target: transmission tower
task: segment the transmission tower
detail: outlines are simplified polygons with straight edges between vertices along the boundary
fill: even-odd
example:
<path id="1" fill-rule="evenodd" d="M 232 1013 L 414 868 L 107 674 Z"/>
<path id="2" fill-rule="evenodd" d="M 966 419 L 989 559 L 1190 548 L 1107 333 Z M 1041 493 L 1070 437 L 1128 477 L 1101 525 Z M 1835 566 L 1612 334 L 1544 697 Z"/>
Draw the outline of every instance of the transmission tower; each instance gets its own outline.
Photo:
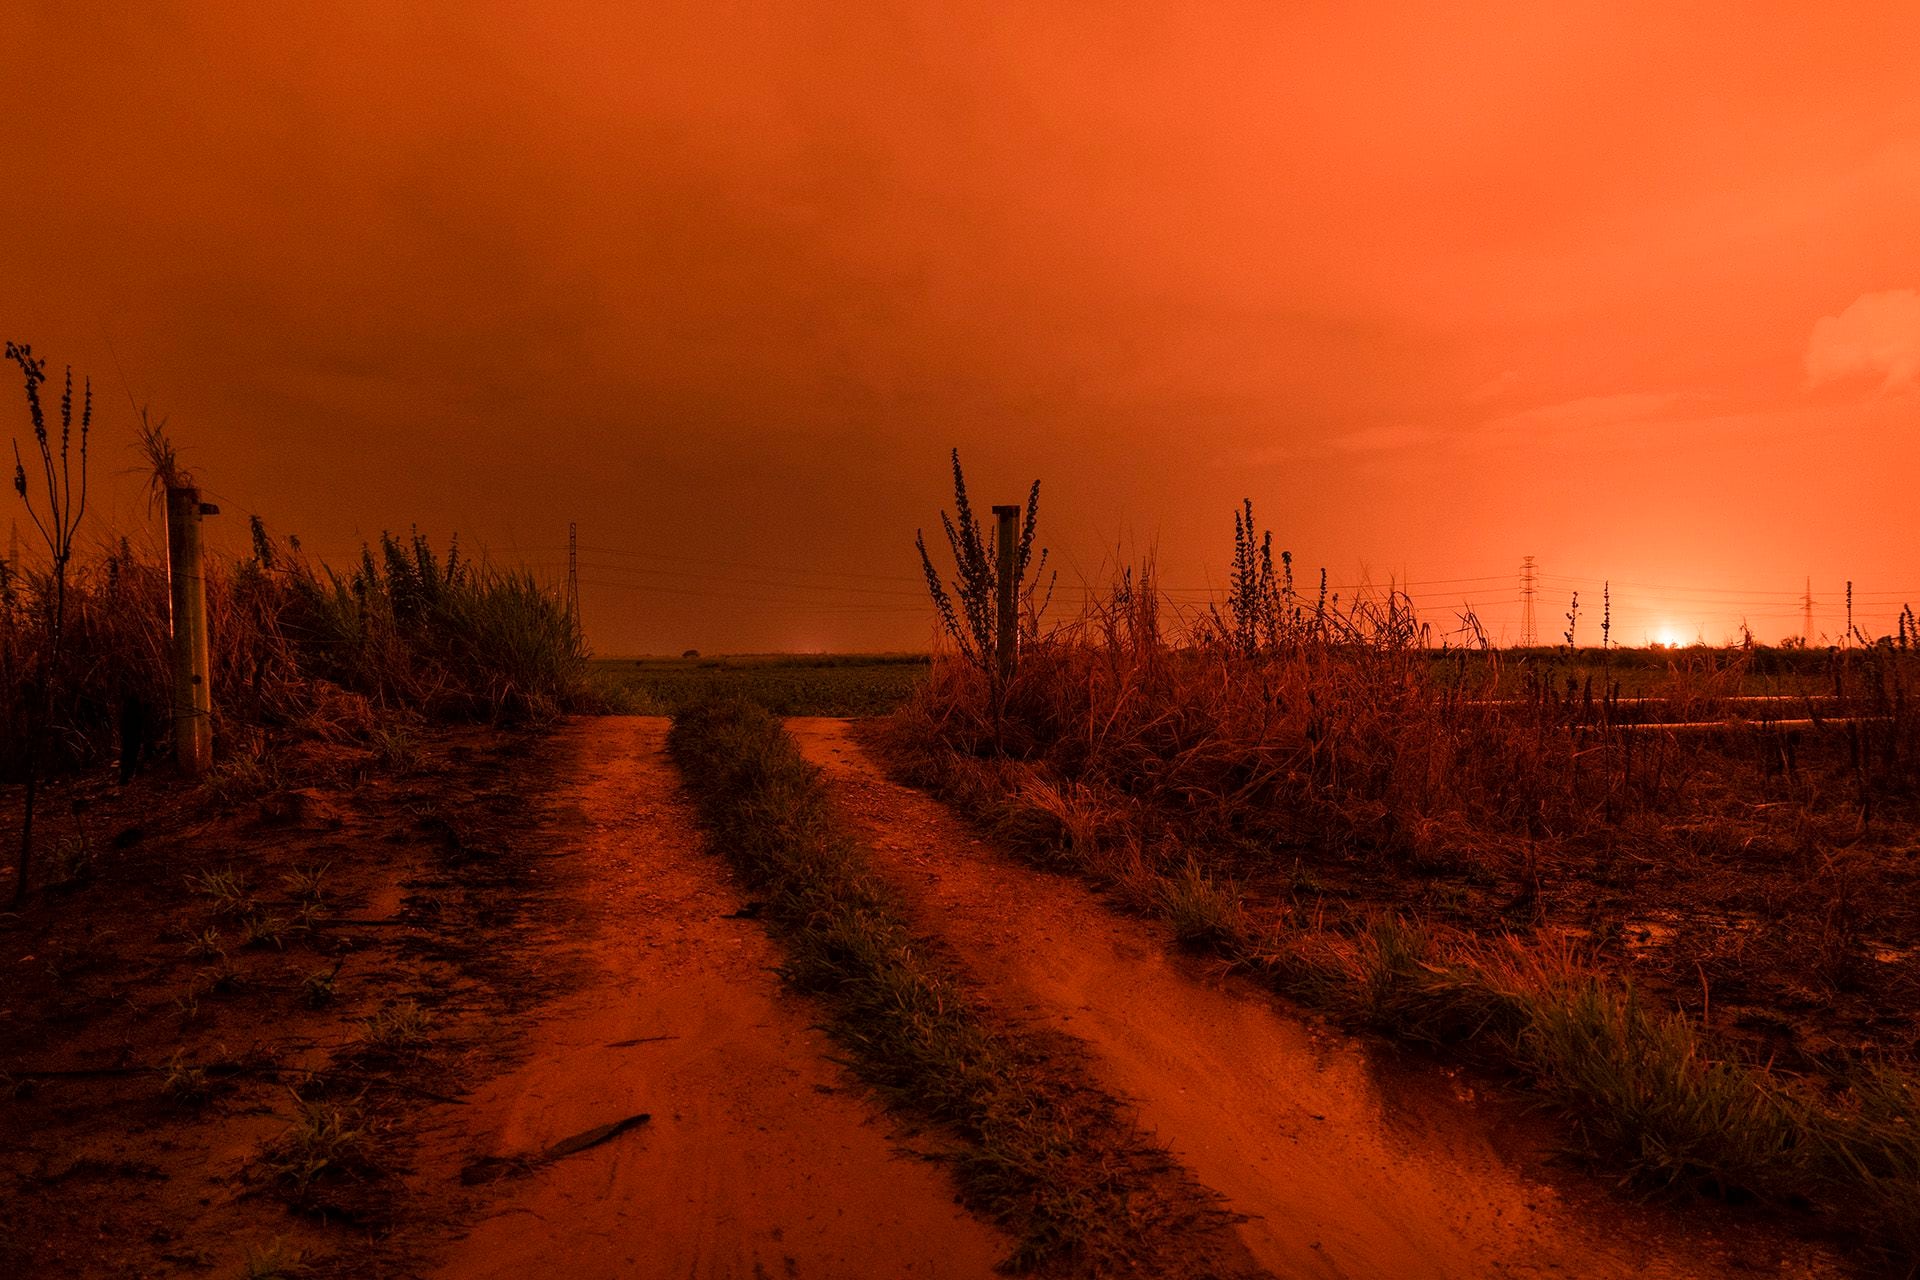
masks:
<path id="1" fill-rule="evenodd" d="M 1523 649 L 1537 646 L 1537 635 L 1535 613 L 1536 575 L 1535 556 L 1528 555 L 1523 558 L 1521 570 L 1521 594 L 1522 612 L 1520 644 Z"/>
<path id="2" fill-rule="evenodd" d="M 1803 597 L 1803 632 L 1802 637 L 1803 647 L 1811 647 L 1811 643 L 1813 631 L 1813 613 L 1814 601 L 1811 593 L 1810 576 L 1806 580 L 1805 593 Z"/>
<path id="3" fill-rule="evenodd" d="M 567 557 L 566 608 L 568 616 L 577 627 L 580 621 L 580 608 L 578 586 L 577 559 L 577 523 L 569 522 Z"/>

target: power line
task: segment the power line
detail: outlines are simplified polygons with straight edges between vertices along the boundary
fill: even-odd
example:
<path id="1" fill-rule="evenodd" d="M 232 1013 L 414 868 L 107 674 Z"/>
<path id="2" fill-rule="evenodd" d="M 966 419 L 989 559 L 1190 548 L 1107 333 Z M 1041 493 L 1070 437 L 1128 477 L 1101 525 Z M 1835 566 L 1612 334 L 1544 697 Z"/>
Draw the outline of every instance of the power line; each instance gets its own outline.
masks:
<path id="1" fill-rule="evenodd" d="M 852 601 L 804 601 L 784 600 L 727 591 L 685 587 L 666 587 L 644 584 L 587 578 L 582 580 L 583 584 L 592 587 L 626 591 L 644 591 L 650 595 L 666 595 L 719 600 L 776 607 L 851 613 L 867 613 L 920 614 L 925 612 L 925 606 Z"/>
<path id="2" fill-rule="evenodd" d="M 924 579 L 922 575 L 889 574 L 837 569 L 818 569 L 792 565 L 623 549 L 594 544 L 582 544 L 582 549 L 593 554 L 611 555 L 628 559 L 655 560 L 741 569 L 760 573 L 831 578 L 849 578 L 910 584 L 923 589 Z M 1398 589 L 1492 582 L 1510 581 L 1506 574 L 1420 580 L 1394 581 L 1385 584 L 1368 581 L 1329 583 L 1329 590 L 1352 590 L 1390 585 Z M 1216 594 L 1225 592 L 1225 586 L 1160 584 L 1157 589 L 1163 593 Z M 1059 590 L 1102 590 L 1098 587 L 1080 588 L 1067 584 Z M 681 576 L 693 576 L 681 570 Z"/>
<path id="3" fill-rule="evenodd" d="M 892 578 L 885 575 L 848 575 L 885 581 L 912 582 L 914 587 L 890 588 L 845 585 L 831 582 L 783 581 L 777 578 L 744 578 L 731 575 L 645 565 L 625 565 L 589 562 L 588 568 L 593 571 L 729 582 L 736 584 L 820 591 L 836 591 L 917 598 L 927 595 L 923 578 Z M 1328 590 L 1345 592 L 1390 587 L 1404 591 L 1414 588 L 1437 588 L 1452 584 L 1511 581 L 1500 575 L 1483 577 L 1427 580 L 1381 584 L 1369 582 L 1329 583 Z M 841 576 L 838 571 L 820 571 L 738 561 L 703 561 L 763 573 L 794 576 Z M 1166 596 L 1190 595 L 1206 599 L 1220 598 L 1225 587 L 1156 585 L 1156 590 Z M 1102 595 L 1107 588 L 1099 584 L 1060 583 L 1055 594 Z M 1493 594 L 1494 588 L 1468 590 L 1461 595 Z M 693 562 L 693 557 L 673 557 L 676 561 Z M 589 547 L 589 551 L 601 555 L 602 549 Z M 549 562 L 534 562 L 537 567 Z"/>
<path id="4" fill-rule="evenodd" d="M 1638 582 L 1613 578 L 1542 574 L 1541 581 L 1583 587 L 1595 586 L 1607 581 L 1616 587 L 1627 587 L 1643 591 L 1687 593 L 1696 596 L 1725 595 L 1745 599 L 1766 599 L 1777 598 L 1798 605 L 1804 596 L 1802 591 L 1761 588 L 1698 586 L 1687 584 L 1662 584 Z M 1881 597 L 1890 600 L 1902 600 L 1920 596 L 1920 589 L 1882 589 L 1856 592 L 1856 598 Z"/>
<path id="5" fill-rule="evenodd" d="M 778 610 L 909 616 L 927 610 L 922 576 L 625 549 L 586 543 L 590 561 L 583 567 L 577 524 L 570 521 L 563 560 L 532 560 L 528 566 L 564 574 L 566 608 L 578 617 L 584 567 L 589 587 L 745 603 Z M 1805 639 L 1812 640 L 1813 626 L 1810 577 L 1800 593 L 1772 589 L 1645 582 L 1543 572 L 1535 556 L 1524 557 L 1517 595 L 1510 576 L 1500 574 L 1328 582 L 1325 589 L 1345 600 L 1372 593 L 1403 592 L 1433 613 L 1466 608 L 1490 614 L 1517 608 L 1521 615 L 1521 644 L 1538 645 L 1538 600 L 1541 590 L 1597 587 L 1605 582 L 1616 588 L 1614 604 L 1623 615 L 1668 612 L 1777 622 L 1796 616 Z M 1225 595 L 1225 585 L 1158 583 L 1157 590 L 1172 609 L 1202 610 Z M 1107 584 L 1085 581 L 1055 584 L 1054 604 L 1071 612 L 1104 597 Z M 1855 605 L 1878 611 L 1920 596 L 1920 591 L 1855 592 Z M 1307 573 L 1302 594 L 1312 594 L 1319 584 Z"/>
<path id="6" fill-rule="evenodd" d="M 625 549 L 585 543 L 582 549 L 594 554 L 602 554 L 631 559 L 646 559 L 744 569 L 759 572 L 806 574 L 816 576 L 844 577 L 906 583 L 921 583 L 924 579 L 916 575 L 878 573 L 839 569 L 815 569 L 786 565 Z"/>
<path id="7" fill-rule="evenodd" d="M 927 593 L 924 584 L 917 590 L 856 586 L 834 583 L 815 583 L 757 578 L 745 578 L 695 571 L 590 563 L 586 566 L 593 572 L 644 575 L 677 579 L 692 579 L 704 582 L 718 582 L 732 585 L 769 587 L 786 590 L 818 591 L 909 598 L 924 598 Z"/>

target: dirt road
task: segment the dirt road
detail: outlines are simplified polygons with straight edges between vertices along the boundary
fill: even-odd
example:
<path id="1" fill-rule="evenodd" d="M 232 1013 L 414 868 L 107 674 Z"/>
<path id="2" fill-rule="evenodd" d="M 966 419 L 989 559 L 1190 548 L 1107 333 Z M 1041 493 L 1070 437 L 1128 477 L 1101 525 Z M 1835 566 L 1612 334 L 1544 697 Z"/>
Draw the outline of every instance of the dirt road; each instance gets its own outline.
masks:
<path id="1" fill-rule="evenodd" d="M 0 1272 L 10 1275 L 265 1273 L 241 1255 L 304 1256 L 318 1274 L 437 1274 L 444 1277 L 988 1277 L 1016 1242 L 961 1210 L 946 1167 L 846 1075 L 808 1000 L 780 988 L 781 955 L 694 823 L 657 718 L 587 718 L 539 738 L 444 734 L 415 773 L 298 792 L 313 812 L 296 821 L 237 812 L 134 843 L 60 913 L 14 923 L 10 994 L 0 1015 L 37 1028 L 33 1061 L 7 1062 L 14 1106 L 0 1112 L 0 1176 L 19 1211 L 0 1225 Z M 1276 1276 L 1819 1275 L 1837 1270 L 1820 1252 L 1733 1212 L 1637 1209 L 1550 1160 L 1551 1134 L 1511 1102 L 1425 1064 L 1394 1064 L 1245 984 L 1177 955 L 1153 926 L 1115 914 L 1076 882 L 1024 868 L 978 842 L 945 808 L 882 777 L 842 720 L 790 723 L 911 916 L 968 972 L 995 1025 L 1026 1023 L 1068 1088 L 1129 1100 L 1122 1124 L 1167 1144 L 1184 1186 L 1211 1188 L 1244 1222 L 1175 1227 L 1174 1244 L 1206 1272 L 1226 1243 L 1235 1275 L 1256 1262 Z M 234 913 L 198 884 L 250 878 L 247 913 L 283 921 L 287 872 L 324 879 L 327 907 L 310 932 L 246 946 Z M 326 1131 L 299 1128 L 290 1082 L 359 1116 L 365 1152 L 291 1190 L 274 1151 L 332 1154 Z M 383 1047 L 371 1038 L 382 1014 L 401 1007 L 428 1019 L 423 1040 Z M 177 1097 L 167 1062 L 239 1064 Z M 570 1138 L 644 1115 L 646 1120 L 579 1151 L 548 1155 Z M 330 1002 L 294 1000 L 301 974 L 339 979 Z"/>
<path id="2" fill-rule="evenodd" d="M 960 1210 L 943 1169 L 908 1150 L 883 1113 L 833 1065 L 830 1042 L 810 1026 L 807 1006 L 779 990 L 774 946 L 751 919 L 732 918 L 743 904 L 720 861 L 705 853 L 662 750 L 668 722 L 653 718 L 599 718 L 569 726 L 576 788 L 560 808 L 580 901 L 564 932 L 580 939 L 583 978 L 542 1016 L 531 1036 L 524 1067 L 490 1082 L 450 1119 L 422 1176 L 446 1178 L 449 1165 L 536 1152 L 599 1125 L 645 1112 L 651 1120 L 606 1143 L 497 1182 L 498 1198 L 438 1271 L 449 1280 L 564 1274 L 575 1280 L 597 1277 L 985 1277 L 1013 1245 Z"/>
<path id="3" fill-rule="evenodd" d="M 1136 1103 L 1142 1124 L 1247 1220 L 1240 1233 L 1259 1262 L 1281 1276 L 1363 1277 L 1823 1275 L 1839 1270 L 1822 1252 L 1731 1215 L 1697 1208 L 1684 1213 L 1631 1206 L 1548 1162 L 1548 1136 L 1514 1104 L 1424 1065 L 1391 1066 L 1356 1041 L 1320 1029 L 1249 983 L 1222 979 L 1170 952 L 1163 936 L 1147 923 L 1116 916 L 1077 882 L 1020 866 L 979 842 L 940 804 L 886 779 L 841 720 L 797 719 L 787 722 L 807 756 L 827 772 L 841 806 L 925 927 L 947 939 L 993 1004 L 1074 1036 L 1089 1046 L 1099 1086 Z"/>

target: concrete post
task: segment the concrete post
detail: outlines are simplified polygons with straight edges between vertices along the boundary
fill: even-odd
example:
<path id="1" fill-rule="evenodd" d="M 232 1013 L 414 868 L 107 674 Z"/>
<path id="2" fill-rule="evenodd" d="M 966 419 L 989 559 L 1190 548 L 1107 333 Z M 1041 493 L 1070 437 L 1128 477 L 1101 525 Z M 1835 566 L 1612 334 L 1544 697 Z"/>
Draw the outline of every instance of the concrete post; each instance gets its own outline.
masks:
<path id="1" fill-rule="evenodd" d="M 192 777 L 204 774 L 212 764 L 210 662 L 201 527 L 202 515 L 217 514 L 217 507 L 202 503 L 195 487 L 169 487 L 166 492 L 166 515 L 169 562 L 173 727 L 177 763 L 182 772 Z"/>

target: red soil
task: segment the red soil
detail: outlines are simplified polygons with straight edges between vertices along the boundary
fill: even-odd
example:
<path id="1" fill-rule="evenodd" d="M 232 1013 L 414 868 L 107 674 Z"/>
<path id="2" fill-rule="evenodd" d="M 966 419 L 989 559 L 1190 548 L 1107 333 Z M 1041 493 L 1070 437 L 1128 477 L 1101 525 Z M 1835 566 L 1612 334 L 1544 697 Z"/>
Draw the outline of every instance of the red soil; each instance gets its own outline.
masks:
<path id="1" fill-rule="evenodd" d="M 943 1171 L 911 1150 L 882 1113 L 830 1062 L 831 1045 L 809 1022 L 809 1008 L 778 990 L 778 955 L 759 924 L 732 916 L 743 904 L 719 860 L 703 850 L 662 749 L 668 722 L 650 717 L 583 720 L 566 731 L 574 754 L 559 834 L 569 845 L 575 910 L 563 915 L 567 944 L 580 949 L 584 978 L 545 1010 L 525 1035 L 526 1064 L 484 1086 L 448 1123 L 442 1137 L 450 1154 L 537 1152 L 570 1135 L 639 1112 L 651 1122 L 605 1144 L 541 1167 L 525 1179 L 498 1182 L 502 1196 L 436 1273 L 451 1280 L 566 1274 L 574 1280 L 620 1276 L 989 1276 L 1012 1243 L 961 1211 Z"/>

